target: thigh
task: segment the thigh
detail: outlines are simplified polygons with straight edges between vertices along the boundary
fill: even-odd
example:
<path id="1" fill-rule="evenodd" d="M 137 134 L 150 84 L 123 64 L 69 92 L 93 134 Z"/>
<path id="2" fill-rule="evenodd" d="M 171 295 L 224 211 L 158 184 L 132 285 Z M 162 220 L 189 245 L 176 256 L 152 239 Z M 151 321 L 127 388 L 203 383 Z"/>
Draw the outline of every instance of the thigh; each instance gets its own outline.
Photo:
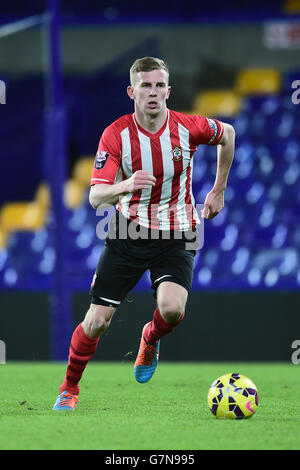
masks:
<path id="1" fill-rule="evenodd" d="M 182 286 L 177 283 L 165 281 L 160 284 L 157 289 L 157 305 L 161 313 L 164 317 L 174 313 L 180 315 L 184 313 L 187 300 L 188 296 L 188 292 L 185 287 Z"/>
<path id="2" fill-rule="evenodd" d="M 99 260 L 90 291 L 92 298 L 92 303 L 97 303 L 97 299 L 103 300 L 105 304 L 116 308 L 122 301 L 130 290 L 135 286 L 145 271 L 145 266 L 141 261 L 137 260 L 129 253 L 123 240 L 109 240 L 105 245 Z"/>
<path id="3" fill-rule="evenodd" d="M 183 245 L 179 243 L 174 243 L 170 245 L 170 249 L 165 251 L 163 255 L 153 263 L 150 269 L 152 285 L 152 289 L 156 292 L 161 283 L 167 282 L 171 282 L 181 286 L 189 293 L 192 286 L 194 266 L 194 261 L 195 251 L 185 249 Z"/>

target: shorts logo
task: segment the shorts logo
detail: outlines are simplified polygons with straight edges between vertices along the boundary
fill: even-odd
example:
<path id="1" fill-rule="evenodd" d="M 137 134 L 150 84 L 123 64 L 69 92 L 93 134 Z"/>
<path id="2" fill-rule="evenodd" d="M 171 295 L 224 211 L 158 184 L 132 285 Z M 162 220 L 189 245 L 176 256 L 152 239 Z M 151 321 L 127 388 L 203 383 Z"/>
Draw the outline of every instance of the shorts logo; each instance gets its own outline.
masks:
<path id="1" fill-rule="evenodd" d="M 177 146 L 172 150 L 173 156 L 172 160 L 173 159 L 175 161 L 181 161 L 183 157 L 182 152 L 182 148 L 178 146 Z"/>
<path id="2" fill-rule="evenodd" d="M 104 167 L 109 156 L 109 155 L 110 154 L 105 151 L 101 151 L 99 150 L 96 155 L 95 162 L 95 169 L 99 170 L 103 168 Z"/>

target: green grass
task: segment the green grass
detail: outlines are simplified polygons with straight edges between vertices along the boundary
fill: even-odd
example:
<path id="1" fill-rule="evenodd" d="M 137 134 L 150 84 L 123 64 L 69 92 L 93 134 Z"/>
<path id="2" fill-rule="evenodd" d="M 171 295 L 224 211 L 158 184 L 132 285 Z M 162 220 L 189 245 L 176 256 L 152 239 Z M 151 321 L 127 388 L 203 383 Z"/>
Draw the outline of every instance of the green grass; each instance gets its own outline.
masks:
<path id="1" fill-rule="evenodd" d="M 133 377 L 133 365 L 128 363 L 104 363 L 90 362 L 81 381 L 80 401 L 75 412 L 53 412 L 52 407 L 65 372 L 65 364 L 47 363 L 10 363 L 0 366 L 0 450 L 67 450 L 71 449 L 84 450 L 139 450 L 144 449 L 153 450 L 215 450 L 250 449 L 265 450 L 300 449 L 300 422 L 299 371 L 297 366 L 288 364 L 161 363 L 151 381 L 146 384 L 138 384 Z M 255 415 L 249 420 L 217 420 L 208 409 L 206 400 L 208 388 L 215 378 L 230 371 L 243 373 L 256 383 L 259 393 L 259 407 Z"/>

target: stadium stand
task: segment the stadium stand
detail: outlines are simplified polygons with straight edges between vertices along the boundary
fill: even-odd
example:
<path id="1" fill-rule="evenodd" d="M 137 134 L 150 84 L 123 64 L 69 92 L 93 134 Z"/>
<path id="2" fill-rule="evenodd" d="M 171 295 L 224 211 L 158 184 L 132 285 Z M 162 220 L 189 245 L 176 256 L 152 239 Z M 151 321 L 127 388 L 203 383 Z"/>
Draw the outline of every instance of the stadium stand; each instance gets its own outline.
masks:
<path id="1" fill-rule="evenodd" d="M 291 101 L 291 81 L 300 74 L 295 70 L 283 76 L 275 69 L 245 69 L 238 72 L 233 90 L 203 90 L 195 98 L 194 107 L 190 112 L 213 116 L 232 124 L 236 131 L 236 151 L 225 197 L 225 209 L 214 219 L 205 223 L 204 247 L 197 253 L 194 282 L 194 289 L 248 289 L 255 288 L 298 289 L 300 284 L 299 250 L 300 246 L 300 194 L 299 190 L 300 174 L 299 106 L 295 106 Z M 0 217 L 0 287 L 5 288 L 29 288 L 39 286 L 47 288 L 51 282 L 51 275 L 55 266 L 55 254 L 52 241 L 51 202 L 47 186 L 39 183 L 36 191 L 29 202 L 13 201 L 2 206 Z M 102 220 L 88 204 L 88 187 L 94 156 L 86 154 L 75 162 L 65 187 L 65 203 L 68 210 L 68 271 L 75 288 L 86 289 L 94 272 L 104 242 L 97 237 L 97 224 Z M 194 157 L 194 193 L 196 202 L 203 203 L 206 193 L 212 187 L 216 166 L 216 148 L 200 146 Z M 87 148 L 86 140 L 91 141 L 91 135 L 78 128 L 78 148 Z M 66 89 L 71 121 L 75 119 L 77 109 Z M 103 123 L 98 115 L 96 120 L 97 138 L 110 116 L 105 115 Z M 95 119 L 96 105 L 93 113 L 86 112 L 84 116 L 92 123 Z M 139 284 L 139 290 L 149 285 L 149 280 L 146 276 Z M 38 109 L 34 108 L 32 119 L 38 119 Z M 28 94 L 30 87 L 28 78 L 26 84 Z M 89 100 L 83 96 L 81 105 Z M 31 144 L 36 147 L 36 137 Z M 34 78 L 32 87 L 37 86 Z M 71 88 L 76 85 L 73 79 Z"/>

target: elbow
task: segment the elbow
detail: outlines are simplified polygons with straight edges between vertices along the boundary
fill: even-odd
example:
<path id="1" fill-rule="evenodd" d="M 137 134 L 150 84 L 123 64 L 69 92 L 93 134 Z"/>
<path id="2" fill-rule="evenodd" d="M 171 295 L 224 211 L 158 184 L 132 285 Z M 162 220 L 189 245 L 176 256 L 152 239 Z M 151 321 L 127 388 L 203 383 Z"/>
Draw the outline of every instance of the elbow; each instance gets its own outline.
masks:
<path id="1" fill-rule="evenodd" d="M 90 204 L 95 210 L 104 208 L 109 207 L 113 205 L 109 197 L 108 192 L 105 188 L 109 185 L 103 184 L 97 184 L 93 186 L 92 186 L 90 190 L 89 197 L 89 202 Z"/>
<path id="2" fill-rule="evenodd" d="M 224 132 L 222 138 L 220 142 L 221 145 L 234 144 L 235 140 L 235 130 L 233 126 L 227 123 L 224 123 Z"/>
<path id="3" fill-rule="evenodd" d="M 99 201 L 96 200 L 95 194 L 93 190 L 93 187 L 91 187 L 89 194 L 89 202 L 92 207 L 92 208 L 96 210 L 99 204 Z M 97 199 L 99 199 L 98 197 Z"/>
<path id="4" fill-rule="evenodd" d="M 235 138 L 235 130 L 233 126 L 229 124 L 227 124 L 227 131 L 229 135 L 233 138 Z"/>

